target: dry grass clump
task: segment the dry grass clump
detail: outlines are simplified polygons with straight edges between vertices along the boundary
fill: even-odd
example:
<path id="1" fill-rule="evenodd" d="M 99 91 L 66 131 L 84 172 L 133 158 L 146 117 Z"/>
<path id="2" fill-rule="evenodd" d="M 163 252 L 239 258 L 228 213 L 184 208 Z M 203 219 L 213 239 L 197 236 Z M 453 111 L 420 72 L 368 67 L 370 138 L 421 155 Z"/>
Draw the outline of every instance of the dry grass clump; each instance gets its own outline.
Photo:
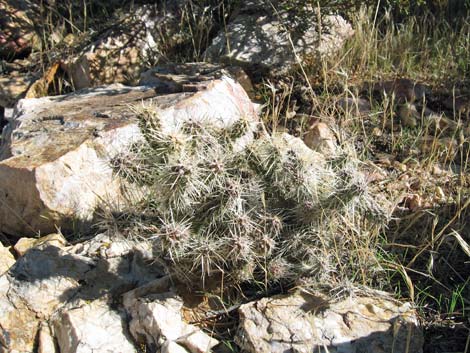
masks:
<path id="1" fill-rule="evenodd" d="M 469 38 L 470 24 L 468 16 L 460 17 L 451 23 L 444 20 L 438 14 L 427 12 L 420 16 L 408 16 L 400 22 L 389 12 L 385 12 L 382 16 L 378 16 L 371 8 L 362 7 L 359 11 L 350 14 L 350 18 L 355 34 L 348 42 L 343 51 L 328 62 L 323 63 L 322 72 L 322 79 L 335 82 L 347 80 L 358 82 L 365 80 L 374 80 L 397 76 L 423 80 L 440 84 L 452 81 L 468 81 L 470 69 L 469 64 L 470 42 Z"/>
<path id="2" fill-rule="evenodd" d="M 262 283 L 267 289 L 272 283 L 295 284 L 333 284 L 353 277 L 365 284 L 376 264 L 372 255 L 376 231 L 384 222 L 385 212 L 369 193 L 365 179 L 359 168 L 359 161 L 349 154 L 341 153 L 327 158 L 305 146 L 301 140 L 286 134 L 270 136 L 264 133 L 241 152 L 234 149 L 234 142 L 246 133 L 250 123 L 242 119 L 227 129 L 214 128 L 210 123 L 181 123 L 170 129 L 161 127 L 157 107 L 149 106 L 137 109 L 145 141 L 127 160 L 126 166 L 121 166 L 121 173 L 147 190 L 146 197 L 134 206 L 126 220 L 120 227 L 131 236 L 152 242 L 156 258 L 164 260 L 170 272 L 189 284 L 197 284 L 209 277 L 222 274 L 226 285 L 248 282 Z"/>

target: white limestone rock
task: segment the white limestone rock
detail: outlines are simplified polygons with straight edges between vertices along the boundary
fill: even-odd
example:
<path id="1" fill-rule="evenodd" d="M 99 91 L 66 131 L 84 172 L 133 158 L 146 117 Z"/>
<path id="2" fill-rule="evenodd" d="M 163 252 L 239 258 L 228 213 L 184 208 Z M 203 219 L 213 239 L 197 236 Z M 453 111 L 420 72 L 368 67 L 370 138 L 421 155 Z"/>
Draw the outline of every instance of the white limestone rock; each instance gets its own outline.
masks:
<path id="1" fill-rule="evenodd" d="M 196 326 L 185 323 L 182 316 L 181 311 L 183 304 L 182 300 L 172 292 L 166 292 L 158 294 L 149 294 L 146 296 L 136 296 L 136 292 L 124 296 L 124 305 L 132 319 L 129 324 L 129 328 L 132 335 L 137 342 L 145 341 L 148 346 L 159 347 L 164 351 L 173 351 L 177 352 L 183 348 L 192 353 L 203 353 L 208 352 L 219 343 L 219 342 L 202 331 Z M 169 283 L 165 281 L 159 281 L 154 284 L 153 288 L 163 289 L 163 285 Z M 145 294 L 147 290 L 142 290 L 139 294 Z M 152 287 L 148 287 L 148 293 Z M 176 345 L 170 342 L 178 343 Z"/>
<path id="2" fill-rule="evenodd" d="M 215 37 L 205 53 L 206 58 L 212 62 L 227 62 L 251 69 L 265 69 L 276 72 L 285 72 L 292 68 L 299 60 L 310 59 L 318 60 L 323 57 L 333 54 L 341 48 L 346 40 L 354 34 L 351 26 L 345 19 L 338 15 L 326 15 L 318 16 L 315 10 L 305 8 L 305 15 L 296 19 L 291 16 L 293 11 L 283 11 L 277 1 L 270 3 L 260 0 L 247 1 L 237 14 L 235 18 Z M 278 11 L 274 11 L 272 5 L 276 6 Z M 317 21 L 321 16 L 321 25 Z M 321 26 L 321 34 L 318 31 Z"/>
<path id="3" fill-rule="evenodd" d="M 203 353 L 210 352 L 212 348 L 218 344 L 219 342 L 205 333 L 198 329 L 194 328 L 194 332 L 182 337 L 178 338 L 177 342 L 181 345 L 185 347 L 192 353 Z"/>
<path id="4" fill-rule="evenodd" d="M 417 315 L 409 303 L 400 303 L 387 297 L 382 292 L 372 296 L 362 296 L 346 299 L 336 302 L 330 302 L 323 297 L 302 293 L 296 293 L 282 297 L 266 298 L 243 305 L 239 308 L 240 320 L 239 332 L 236 340 L 243 350 L 252 353 L 278 353 L 290 351 L 301 352 L 360 353 L 379 352 L 422 352 L 423 336 L 418 324 Z"/>
<path id="5" fill-rule="evenodd" d="M 308 147 L 327 156 L 333 156 L 338 153 L 339 148 L 338 147 L 335 136 L 332 131 L 327 124 L 320 122 L 314 122 L 309 128 L 303 137 L 303 140 Z"/>
<path id="6" fill-rule="evenodd" d="M 94 324 L 99 325 L 115 321 L 112 327 L 126 327 L 127 323 L 121 314 L 116 314 L 104 306 L 105 302 L 113 302 L 123 294 L 136 286 L 141 286 L 163 275 L 163 270 L 136 247 L 132 247 L 116 257 L 102 257 L 100 251 L 91 251 L 93 240 L 88 240 L 80 246 L 59 247 L 46 243 L 32 248 L 19 258 L 14 266 L 0 278 L 0 352 L 33 352 L 33 347 L 39 344 L 43 352 L 52 353 L 50 348 L 55 339 L 46 330 L 48 321 L 60 313 L 60 320 L 69 320 L 69 327 L 64 329 L 81 325 L 77 318 L 89 316 L 93 318 Z M 76 317 L 74 313 L 83 306 L 96 301 L 96 307 L 87 308 Z M 93 317 L 94 309 L 110 320 L 101 322 L 99 317 Z M 77 327 L 73 336 L 78 341 L 79 331 Z M 89 327 L 88 322 L 83 322 L 84 327 Z M 74 312 L 67 316 L 69 311 Z M 103 326 L 103 330 L 109 329 Z"/>
<path id="7" fill-rule="evenodd" d="M 128 87 L 116 85 L 87 90 L 68 95 L 21 100 L 17 105 L 11 123 L 4 129 L 0 151 L 0 198 L 4 201 L 0 205 L 0 232 L 11 234 L 33 235 L 37 233 L 48 234 L 59 228 L 64 232 L 87 228 L 93 220 L 97 209 L 119 210 L 124 205 L 123 182 L 115 173 L 110 162 L 117 156 L 129 150 L 130 146 L 143 139 L 130 105 L 152 100 L 158 107 L 163 129 L 170 129 L 184 121 L 207 121 L 217 127 L 229 127 L 242 118 L 252 120 L 252 130 L 238 140 L 237 145 L 240 149 L 252 138 L 257 120 L 257 109 L 241 86 L 228 76 L 223 76 L 219 79 L 206 82 L 199 91 L 159 95 L 150 87 Z"/>
<path id="8" fill-rule="evenodd" d="M 20 238 L 14 246 L 14 249 L 18 256 L 22 256 L 29 250 L 35 247 L 48 246 L 54 246 L 60 248 L 66 247 L 67 242 L 63 235 L 59 233 L 53 233 L 46 236 L 42 237 L 38 239 L 34 238 Z"/>
<path id="9" fill-rule="evenodd" d="M 73 308 L 64 310 L 54 317 L 52 320 L 55 333 L 61 353 L 133 353 L 137 352 L 125 329 L 125 315 L 111 309 L 108 304 L 98 300 L 88 304 L 84 303 Z"/>
<path id="10" fill-rule="evenodd" d="M 46 249 L 32 249 L 24 256 L 19 259 L 9 272 L 0 277 L 0 328 L 0 352 L 32 352 L 41 320 L 46 319 L 66 301 L 70 299 L 77 293 L 79 285 L 78 281 L 86 275 L 84 274 L 92 269 L 92 263 L 82 258 L 69 255 L 57 248 L 51 246 Z"/>
<path id="11" fill-rule="evenodd" d="M 5 247 L 1 242 L 0 245 L 0 276 L 4 274 L 7 271 L 14 265 L 16 261 L 12 253 L 11 252 L 9 247 Z"/>
<path id="12" fill-rule="evenodd" d="M 168 342 L 165 342 L 161 349 L 161 353 L 188 353 L 188 351 L 177 343 L 170 341 L 166 341 Z"/>

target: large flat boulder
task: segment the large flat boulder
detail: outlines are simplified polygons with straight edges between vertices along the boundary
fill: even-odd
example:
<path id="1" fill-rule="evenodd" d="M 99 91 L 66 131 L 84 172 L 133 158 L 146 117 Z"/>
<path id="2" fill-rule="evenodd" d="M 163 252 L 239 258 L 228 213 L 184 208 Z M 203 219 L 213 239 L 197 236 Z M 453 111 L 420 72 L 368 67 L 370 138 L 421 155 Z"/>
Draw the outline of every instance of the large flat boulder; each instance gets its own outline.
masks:
<path id="1" fill-rule="evenodd" d="M 239 308 L 240 320 L 239 332 L 236 339 L 243 351 L 254 353 L 311 352 L 365 353 L 372 352 L 380 353 L 391 352 L 401 353 L 410 352 L 422 352 L 423 339 L 422 332 L 418 325 L 417 315 L 410 304 L 397 302 L 381 292 L 377 292 L 370 296 L 358 296 L 336 301 L 324 297 L 303 293 L 297 293 L 282 297 L 266 298 L 243 305 Z"/>
<path id="2" fill-rule="evenodd" d="M 132 106 L 138 104 L 152 104 L 157 107 L 162 124 L 169 129 L 184 121 L 209 121 L 218 127 L 228 127 L 242 118 L 257 120 L 257 110 L 242 87 L 230 77 L 222 76 L 198 86 L 194 91 L 169 94 L 159 94 L 158 90 L 150 86 L 128 87 L 116 85 L 82 91 L 69 95 L 22 100 L 17 104 L 13 117 L 3 131 L 0 157 L 0 232 L 25 236 L 39 233 L 51 233 L 60 228 L 65 232 L 87 228 L 94 217 L 95 211 L 99 208 L 118 210 L 123 204 L 122 180 L 118 178 L 110 163 L 117 155 L 129 150 L 131 145 L 140 141 L 142 137 Z M 241 140 L 250 138 L 252 131 Z"/>

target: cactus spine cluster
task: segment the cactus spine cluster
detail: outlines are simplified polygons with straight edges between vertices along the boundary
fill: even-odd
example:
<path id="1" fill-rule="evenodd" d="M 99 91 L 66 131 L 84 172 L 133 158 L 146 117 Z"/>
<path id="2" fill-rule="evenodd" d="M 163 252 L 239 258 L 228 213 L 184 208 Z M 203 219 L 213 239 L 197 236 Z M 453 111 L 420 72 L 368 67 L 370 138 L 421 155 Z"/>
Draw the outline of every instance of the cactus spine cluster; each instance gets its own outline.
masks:
<path id="1" fill-rule="evenodd" d="M 359 243 L 368 237 L 365 225 L 382 217 L 381 210 L 370 195 L 356 159 L 342 152 L 328 158 L 306 147 L 301 140 L 287 134 L 273 135 L 263 133 L 241 150 L 234 148 L 236 139 L 249 133 L 251 123 L 243 119 L 228 128 L 215 128 L 208 122 L 185 122 L 163 130 L 157 107 L 148 106 L 137 109 L 145 142 L 138 147 L 122 172 L 130 179 L 145 188 L 147 196 L 135 205 L 137 217 L 127 225 L 127 232 L 152 242 L 156 258 L 163 259 L 172 273 L 188 283 L 204 282 L 210 276 L 223 273 L 226 283 L 238 284 L 253 281 L 269 284 L 274 282 L 295 283 L 299 281 L 328 282 L 335 278 L 340 270 L 352 262 Z"/>

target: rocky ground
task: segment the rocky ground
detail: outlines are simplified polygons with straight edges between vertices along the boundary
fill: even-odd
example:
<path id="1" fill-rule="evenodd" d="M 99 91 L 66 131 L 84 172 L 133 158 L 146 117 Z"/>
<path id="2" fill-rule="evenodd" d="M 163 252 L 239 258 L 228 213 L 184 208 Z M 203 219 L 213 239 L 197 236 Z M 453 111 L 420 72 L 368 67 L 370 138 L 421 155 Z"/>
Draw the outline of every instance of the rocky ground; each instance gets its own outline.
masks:
<path id="1" fill-rule="evenodd" d="M 91 2 L 84 4 L 8 0 L 0 4 L 0 129 L 0 352 L 357 352 L 467 352 L 470 346 L 468 306 L 470 298 L 470 238 L 467 209 L 470 204 L 468 178 L 470 90 L 466 58 L 465 24 L 452 32 L 457 45 L 452 57 L 440 62 L 439 82 L 423 69 L 413 76 L 397 57 L 381 64 L 393 69 L 366 76 L 372 65 L 362 41 L 366 30 L 353 18 L 360 10 L 313 8 L 290 1 L 225 1 Z M 379 42 L 407 44 L 399 29 L 389 37 L 384 26 Z M 432 55 L 414 48 L 415 57 Z"/>

